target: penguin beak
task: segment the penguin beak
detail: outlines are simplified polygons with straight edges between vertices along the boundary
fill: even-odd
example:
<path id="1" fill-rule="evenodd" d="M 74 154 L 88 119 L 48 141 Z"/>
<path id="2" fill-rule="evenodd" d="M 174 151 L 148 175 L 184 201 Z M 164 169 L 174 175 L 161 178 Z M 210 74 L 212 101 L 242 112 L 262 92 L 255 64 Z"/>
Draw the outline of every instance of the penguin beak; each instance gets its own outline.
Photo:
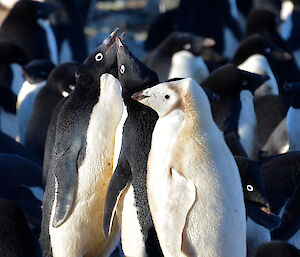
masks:
<path id="1" fill-rule="evenodd" d="M 208 48 L 214 46 L 216 43 L 214 39 L 210 38 L 205 38 L 203 41 L 203 45 Z"/>
<path id="2" fill-rule="evenodd" d="M 119 30 L 119 28 L 116 28 L 109 36 L 109 37 L 104 40 L 103 43 L 104 44 L 106 45 L 107 49 L 107 50 L 112 46 L 115 41 L 117 34 Z"/>
<path id="3" fill-rule="evenodd" d="M 142 92 L 138 92 L 134 94 L 130 97 L 133 99 L 137 101 L 140 101 L 151 96 L 147 95 L 146 95 Z"/>
<path id="4" fill-rule="evenodd" d="M 116 40 L 118 48 L 123 47 L 122 41 L 124 40 L 121 41 L 117 36 Z M 122 33 L 122 35 L 123 35 L 123 34 Z"/>
<path id="5" fill-rule="evenodd" d="M 270 215 L 271 213 L 270 205 L 269 204 L 265 204 L 265 206 L 261 207 L 261 210 L 267 214 Z"/>

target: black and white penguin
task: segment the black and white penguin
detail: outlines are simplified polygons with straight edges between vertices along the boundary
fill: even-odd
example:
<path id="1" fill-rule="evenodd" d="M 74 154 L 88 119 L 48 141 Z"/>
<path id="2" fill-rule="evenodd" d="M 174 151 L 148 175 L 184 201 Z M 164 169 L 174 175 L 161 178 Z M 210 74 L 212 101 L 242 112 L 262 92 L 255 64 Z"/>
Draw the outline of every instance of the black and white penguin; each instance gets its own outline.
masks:
<path id="1" fill-rule="evenodd" d="M 232 64 L 228 64 L 216 70 L 206 79 L 201 84 L 203 88 L 207 89 L 220 96 L 220 101 L 211 104 L 213 117 L 218 126 L 224 133 L 224 135 L 233 131 L 237 133 L 240 141 L 248 155 L 252 159 L 257 159 L 258 155 L 257 138 L 257 131 L 256 133 L 257 122 L 253 102 L 253 95 L 255 90 L 262 84 L 270 78 L 266 75 L 260 75 L 244 71 L 239 69 Z"/>
<path id="2" fill-rule="evenodd" d="M 84 18 L 81 12 L 80 0 L 46 0 L 45 3 L 52 3 L 60 6 L 49 16 L 49 21 L 54 33 L 56 38 L 59 58 L 59 63 L 62 63 L 73 60 L 77 61 L 81 63 L 87 56 L 87 45 L 86 40 L 83 29 L 84 27 Z"/>
<path id="3" fill-rule="evenodd" d="M 37 239 L 31 232 L 28 225 L 24 214 L 20 207 L 13 203 L 9 201 L 4 199 L 0 199 L 0 222 L 1 226 L 0 235 L 0 256 L 21 256 L 42 257 L 41 249 Z"/>
<path id="4" fill-rule="evenodd" d="M 115 225 L 109 238 L 105 238 L 102 227 L 103 212 L 107 187 L 113 172 L 113 163 L 115 132 L 122 115 L 123 104 L 120 83 L 110 74 L 104 74 L 108 72 L 116 75 L 117 61 L 114 43 L 118 30 L 114 30 L 103 42 L 84 62 L 77 70 L 77 74 L 75 90 L 64 103 L 57 118 L 56 129 L 56 134 L 48 176 L 43 204 L 43 216 L 40 240 L 44 256 L 56 256 L 61 255 L 70 256 L 108 256 L 119 242 L 119 233 Z"/>
<path id="5" fill-rule="evenodd" d="M 1 131 L 15 139 L 17 132 L 16 109 L 17 96 L 20 89 L 24 80 L 23 79 L 21 70 L 21 66 L 24 65 L 30 61 L 30 59 L 23 49 L 14 43 L 8 40 L 0 40 L 0 49 L 1 53 L 0 60 L 0 104 L 1 108 L 0 111 L 1 127 Z"/>
<path id="6" fill-rule="evenodd" d="M 47 131 L 50 121 L 53 110 L 58 102 L 63 98 L 68 96 L 75 88 L 75 73 L 78 65 L 74 62 L 68 62 L 70 63 L 65 63 L 58 66 L 52 70 L 48 77 L 47 83 L 40 90 L 36 96 L 31 115 L 29 118 L 29 121 L 25 137 L 25 144 L 42 162 L 44 155 L 44 149 Z"/>
<path id="7" fill-rule="evenodd" d="M 273 241 L 271 242 L 265 243 L 260 246 L 257 250 L 255 257 L 265 257 L 269 256 L 276 257 L 299 257 L 300 255 L 300 253 L 298 249 L 291 245 L 285 242 L 281 241 Z"/>
<path id="8" fill-rule="evenodd" d="M 116 209 L 120 228 L 122 247 L 125 256 L 163 256 L 156 235 L 148 203 L 147 190 L 146 184 L 147 178 L 147 167 L 148 155 L 150 151 L 152 134 L 154 127 L 158 117 L 155 111 L 133 100 L 131 96 L 136 92 L 159 83 L 157 75 L 140 61 L 117 39 L 118 76 L 122 87 L 122 94 L 128 115 L 123 127 L 122 144 L 118 163 L 108 187 L 104 213 L 103 227 L 106 234 L 109 234 L 110 226 L 115 214 Z"/>
<path id="9" fill-rule="evenodd" d="M 50 13 L 55 10 L 55 6 L 48 4 L 30 0 L 26 0 L 17 2 L 3 22 L 0 29 L 0 38 L 2 38 L 10 40 L 24 49 L 27 55 L 33 59 L 50 59 L 54 64 L 58 64 L 57 50 L 55 36 L 47 20 Z"/>
<path id="10" fill-rule="evenodd" d="M 300 243 L 300 211 L 299 207 L 300 197 L 300 183 L 297 188 L 287 203 L 285 207 L 284 212 L 282 216 L 282 221 L 280 227 L 274 231 L 273 230 L 272 237 L 273 239 L 278 240 L 282 240 L 287 241 L 299 249 Z"/>
<path id="11" fill-rule="evenodd" d="M 25 80 L 18 94 L 17 103 L 17 111 L 18 133 L 18 141 L 23 144 L 25 144 L 26 131 L 32 111 L 35 99 L 38 93 L 41 89 L 46 84 L 48 75 L 55 66 L 51 61 L 42 59 L 38 59 L 30 62 L 24 66 L 22 68 L 23 75 Z"/>
<path id="12" fill-rule="evenodd" d="M 246 221 L 242 187 L 236 163 L 224 140 L 221 132 L 216 125 L 213 120 L 208 99 L 203 89 L 193 80 L 189 78 L 175 81 L 162 83 L 134 94 L 132 98 L 152 108 L 158 113 L 159 117 L 154 129 L 148 163 L 147 186 L 149 204 L 155 227 L 164 256 L 246 256 Z"/>
<path id="13" fill-rule="evenodd" d="M 207 48 L 212 47 L 215 43 L 214 39 L 204 38 L 199 36 L 191 33 L 181 32 L 173 32 L 157 46 L 157 47 L 147 54 L 143 61 L 149 68 L 156 72 L 158 76 L 160 81 L 164 81 L 168 79 L 168 75 L 170 70 L 172 57 L 175 53 L 182 50 L 186 50 L 192 53 L 193 55 L 198 56 Z"/>

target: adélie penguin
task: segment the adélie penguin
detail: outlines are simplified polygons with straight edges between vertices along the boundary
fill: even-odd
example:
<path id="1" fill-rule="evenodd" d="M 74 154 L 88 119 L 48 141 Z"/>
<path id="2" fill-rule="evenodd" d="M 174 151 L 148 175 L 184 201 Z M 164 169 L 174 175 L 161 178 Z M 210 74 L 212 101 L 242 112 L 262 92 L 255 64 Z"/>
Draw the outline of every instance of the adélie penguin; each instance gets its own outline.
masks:
<path id="1" fill-rule="evenodd" d="M 38 1 L 27 0 L 25 1 L 19 1 L 12 9 L 1 25 L 0 32 L 0 38 L 8 39 L 17 44 L 22 46 L 28 56 L 34 59 L 50 59 L 55 64 L 57 64 L 57 53 L 56 40 L 53 32 L 47 20 L 49 14 L 57 8 L 57 7 L 51 4 L 38 2 Z"/>
<path id="2" fill-rule="evenodd" d="M 208 99 L 203 89 L 193 79 L 185 79 L 176 81 L 163 83 L 134 94 L 132 98 L 152 108 L 158 113 L 159 117 L 154 129 L 148 163 L 147 186 L 149 204 L 155 227 L 164 256 L 231 256 L 246 256 L 246 216 L 241 182 L 236 163 L 223 138 L 222 134 L 214 122 L 212 116 Z"/>
<path id="3" fill-rule="evenodd" d="M 145 256 L 163 256 L 160 249 L 153 223 L 148 203 L 147 188 L 146 184 L 147 178 L 147 167 L 148 155 L 150 151 L 152 134 L 154 127 L 158 117 L 154 110 L 135 101 L 130 97 L 136 92 L 159 83 L 157 75 L 134 56 L 122 42 L 117 37 L 117 43 L 118 75 L 122 88 L 122 94 L 128 115 L 123 126 L 123 132 L 121 144 L 121 149 L 118 163 L 108 187 L 105 206 L 103 223 L 104 233 L 109 234 L 112 221 L 117 212 L 121 235 L 122 248 L 125 256 L 134 256 L 138 257 Z"/>
<path id="4" fill-rule="evenodd" d="M 46 83 L 48 75 L 55 66 L 51 61 L 43 59 L 38 59 L 30 62 L 26 65 L 22 67 L 23 76 L 25 80 L 18 94 L 17 103 L 17 111 L 18 133 L 18 141 L 23 144 L 25 144 L 26 131 L 33 108 L 34 102 L 36 97 L 38 93 L 41 89 Z"/>
<path id="5" fill-rule="evenodd" d="M 114 44 L 118 29 L 116 29 L 94 51 L 77 70 L 76 86 L 74 91 L 67 99 L 61 109 L 57 118 L 56 129 L 56 134 L 49 171 L 47 178 L 43 207 L 43 216 L 40 240 L 44 256 L 109 256 L 119 242 L 119 236 L 117 225 L 113 226 L 112 234 L 106 239 L 102 227 L 102 221 L 106 190 L 113 172 L 114 145 L 116 128 L 122 116 L 123 104 L 120 84 L 112 74 L 116 75 L 116 55 Z"/>
<path id="6" fill-rule="evenodd" d="M 46 84 L 41 88 L 36 97 L 33 105 L 33 109 L 30 118 L 25 137 L 25 144 L 42 162 L 44 155 L 44 149 L 47 131 L 50 122 L 51 116 L 56 105 L 61 99 L 68 96 L 75 88 L 75 73 L 77 69 L 77 64 L 74 62 L 69 62 L 60 65 L 54 68 L 49 75 Z"/>

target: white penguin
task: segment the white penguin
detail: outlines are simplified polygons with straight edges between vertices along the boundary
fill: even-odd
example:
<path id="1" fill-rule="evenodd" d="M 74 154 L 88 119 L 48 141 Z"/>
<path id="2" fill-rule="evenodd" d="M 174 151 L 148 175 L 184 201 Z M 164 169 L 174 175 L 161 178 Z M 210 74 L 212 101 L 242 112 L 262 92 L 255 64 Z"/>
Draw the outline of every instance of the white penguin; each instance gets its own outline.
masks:
<path id="1" fill-rule="evenodd" d="M 135 94 L 131 97 L 152 108 L 158 113 L 159 117 L 153 132 L 151 149 L 148 162 L 147 188 L 150 208 L 156 230 L 163 253 L 165 257 L 178 256 L 202 256 L 211 257 L 219 256 L 242 257 L 246 256 L 246 220 L 241 181 L 236 163 L 221 134 L 213 120 L 208 99 L 203 89 L 193 80 L 189 78 L 177 81 L 162 83 Z"/>
<path id="2" fill-rule="evenodd" d="M 201 83 L 205 78 L 209 76 L 209 71 L 206 65 L 201 56 L 195 56 L 190 52 L 185 50 L 181 50 L 172 55 L 171 66 L 169 72 L 168 79 L 179 78 L 188 78 L 188 77 L 192 78 L 198 82 L 199 83 Z"/>

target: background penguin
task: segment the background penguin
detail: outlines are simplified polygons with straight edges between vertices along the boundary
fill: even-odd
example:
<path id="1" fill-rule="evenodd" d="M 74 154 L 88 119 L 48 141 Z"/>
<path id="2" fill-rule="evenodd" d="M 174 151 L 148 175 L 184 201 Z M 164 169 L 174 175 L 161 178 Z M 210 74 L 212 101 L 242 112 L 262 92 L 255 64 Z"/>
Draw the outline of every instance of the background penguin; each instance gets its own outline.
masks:
<path id="1" fill-rule="evenodd" d="M 256 89 L 268 79 L 268 76 L 263 76 L 243 71 L 230 64 L 228 64 L 216 70 L 206 79 L 201 84 L 203 87 L 219 95 L 221 100 L 211 105 L 213 117 L 218 126 L 225 135 L 230 132 L 235 131 L 239 137 L 240 141 L 250 158 L 257 159 L 258 155 L 258 148 L 256 144 L 257 138 L 256 128 L 257 124 L 253 103 L 253 94 Z"/>
<path id="2" fill-rule="evenodd" d="M 3 22 L 0 29 L 0 38 L 8 39 L 18 45 L 22 46 L 28 56 L 34 59 L 50 59 L 55 64 L 57 64 L 57 51 L 55 38 L 54 34 L 46 20 L 51 12 L 56 8 L 52 5 L 35 1 L 26 0 L 24 1 L 19 1 L 13 8 Z"/>
<path id="3" fill-rule="evenodd" d="M 55 256 L 59 254 L 71 256 L 94 256 L 98 255 L 105 256 L 109 255 L 118 242 L 118 235 L 116 225 L 110 238 L 105 239 L 100 223 L 102 219 L 106 189 L 113 171 L 113 156 L 115 131 L 122 114 L 122 99 L 118 81 L 111 75 L 103 73 L 110 72 L 116 75 L 116 54 L 113 44 L 118 30 L 115 30 L 84 62 L 78 69 L 75 90 L 65 102 L 57 118 L 56 135 L 46 186 L 43 208 L 43 216 L 40 240 L 44 256 Z M 110 104 L 115 105 L 112 109 Z"/>
<path id="4" fill-rule="evenodd" d="M 80 62 L 83 62 L 87 55 L 87 45 L 86 40 L 83 29 L 84 25 L 84 19 L 81 8 L 80 4 L 80 0 L 46 0 L 45 2 L 56 4 L 59 6 L 49 17 L 49 21 L 54 32 L 56 38 L 58 51 L 59 55 L 59 63 L 62 63 L 73 60 Z"/>
<path id="5" fill-rule="evenodd" d="M 74 62 L 68 62 L 60 65 L 52 70 L 48 77 L 47 83 L 38 93 L 35 99 L 31 116 L 30 115 L 29 123 L 27 128 L 25 144 L 39 159 L 41 161 L 43 161 L 44 153 L 44 149 L 48 126 L 50 122 L 51 116 L 56 105 L 62 98 L 66 97 L 74 90 L 75 86 L 75 73 L 78 65 Z"/>
<path id="6" fill-rule="evenodd" d="M 227 147 L 220 131 L 217 127 L 212 118 L 208 99 L 201 87 L 193 79 L 185 79 L 181 80 L 163 83 L 134 94 L 132 98 L 156 110 L 159 116 L 153 132 L 151 147 L 148 164 L 147 185 L 150 209 L 161 246 L 165 256 L 197 256 L 201 255 L 212 256 L 246 256 L 246 224 L 242 189 L 237 167 L 232 155 Z M 222 235 L 222 242 L 216 238 Z M 232 224 L 232 214 L 234 218 L 234 224 Z M 232 226 L 228 227 L 229 219 Z M 220 148 L 222 153 L 218 155 Z"/>
<path id="7" fill-rule="evenodd" d="M 0 98 L 1 112 L 0 116 L 1 120 L 1 131 L 13 138 L 17 135 L 16 108 L 17 96 L 23 82 L 23 79 L 20 65 L 24 65 L 31 60 L 30 59 L 21 47 L 12 42 L 8 40 L 0 40 L 0 49 L 1 53 L 0 62 Z"/>
<path id="8" fill-rule="evenodd" d="M 18 141 L 23 144 L 25 144 L 26 131 L 32 111 L 35 99 L 38 93 L 41 89 L 46 83 L 48 75 L 55 66 L 51 61 L 47 60 L 33 60 L 26 65 L 22 67 L 23 76 L 25 80 L 19 92 L 17 100 L 17 111 L 18 133 Z"/>
<path id="9" fill-rule="evenodd" d="M 269 242 L 261 245 L 258 249 L 256 253 L 255 257 L 265 257 L 269 256 L 276 257 L 299 257 L 300 255 L 299 250 L 291 245 L 285 242 L 281 241 L 272 241 L 274 242 Z"/>
<path id="10" fill-rule="evenodd" d="M 24 214 L 20 208 L 16 205 L 8 201 L 9 200 L 0 199 L 0 222 L 1 226 L 0 237 L 0 256 L 21 256 L 42 257 L 41 249 L 36 238 L 31 233 L 26 221 Z"/>
<path id="11" fill-rule="evenodd" d="M 175 53 L 172 57 L 171 65 L 168 77 L 168 79 L 177 78 L 188 78 L 188 77 L 192 78 L 198 82 L 199 83 L 200 83 L 206 78 L 209 76 L 209 71 L 206 65 L 201 56 L 195 56 L 191 53 L 190 52 L 185 50 L 181 50 L 181 51 Z"/>
<path id="12" fill-rule="evenodd" d="M 208 38 L 204 38 L 191 33 L 177 32 L 173 32 L 157 46 L 157 47 L 147 54 L 143 61 L 149 68 L 156 72 L 158 76 L 160 81 L 164 81 L 168 79 L 168 75 L 170 70 L 172 55 L 181 50 L 186 50 L 192 53 L 193 55 L 198 56 L 203 52 L 205 48 L 211 47 L 215 44 L 214 40 Z"/>
<path id="13" fill-rule="evenodd" d="M 118 163 L 108 187 L 104 212 L 103 225 L 105 233 L 109 234 L 110 225 L 115 213 L 116 207 L 121 233 L 122 248 L 125 256 L 163 256 L 160 249 L 149 208 L 148 202 L 146 182 L 147 178 L 147 164 L 148 156 L 151 146 L 151 140 L 153 129 L 158 118 L 156 112 L 147 107 L 142 105 L 131 99 L 131 95 L 138 91 L 159 83 L 156 73 L 151 70 L 141 62 L 117 39 L 118 76 L 122 87 L 122 94 L 128 115 L 123 127 L 122 144 Z"/>

